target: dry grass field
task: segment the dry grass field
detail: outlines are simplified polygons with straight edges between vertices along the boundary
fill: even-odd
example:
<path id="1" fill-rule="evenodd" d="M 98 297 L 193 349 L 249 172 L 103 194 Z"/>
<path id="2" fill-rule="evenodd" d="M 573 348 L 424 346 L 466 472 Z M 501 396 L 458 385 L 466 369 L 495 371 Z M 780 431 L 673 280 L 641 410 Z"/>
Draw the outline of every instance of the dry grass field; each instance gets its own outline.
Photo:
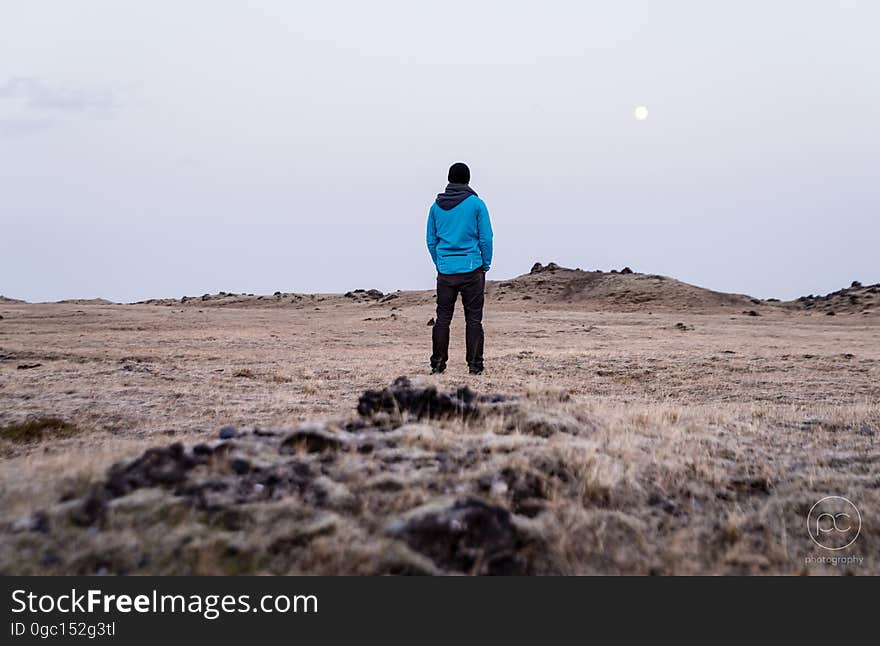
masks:
<path id="1" fill-rule="evenodd" d="M 439 377 L 427 373 L 433 293 L 218 295 L 126 305 L 86 302 L 35 304 L 0 302 L 0 573 L 283 573 L 648 574 L 821 573 L 880 574 L 880 315 L 880 294 L 860 285 L 822 299 L 778 303 L 710 292 L 659 276 L 544 270 L 487 286 L 485 375 L 469 376 L 463 360 L 463 319 L 455 312 L 449 370 Z M 827 494 L 847 496 L 862 512 L 862 530 L 853 545 L 837 553 L 820 549 L 807 535 L 806 516 L 813 504 Z M 384 389 L 402 374 L 413 380 L 360 402 L 364 391 Z M 811 563 L 805 559 L 830 556 L 861 556 L 852 563 Z"/>

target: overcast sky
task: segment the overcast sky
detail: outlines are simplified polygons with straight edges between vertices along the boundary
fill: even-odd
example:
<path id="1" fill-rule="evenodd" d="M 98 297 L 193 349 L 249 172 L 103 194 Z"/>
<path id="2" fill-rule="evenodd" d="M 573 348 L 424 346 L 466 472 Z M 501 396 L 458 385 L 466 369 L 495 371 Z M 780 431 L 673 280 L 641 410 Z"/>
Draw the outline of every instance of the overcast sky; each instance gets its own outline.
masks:
<path id="1" fill-rule="evenodd" d="M 591 269 L 623 268 L 664 274 L 714 289 L 785 298 L 831 291 L 855 281 L 880 282 L 880 71 L 880 4 L 874 0 L 607 1 L 290 2 L 1 0 L 0 5 L 0 294 L 31 300 L 101 297 L 124 301 L 222 291 L 259 293 L 431 288 L 435 274 L 423 241 L 428 210 L 453 160 L 470 164 L 473 188 L 486 200 L 493 220 L 496 253 L 489 279 L 525 274 L 535 260 Z M 643 103 L 650 110 L 646 121 L 636 121 L 632 110 Z"/>

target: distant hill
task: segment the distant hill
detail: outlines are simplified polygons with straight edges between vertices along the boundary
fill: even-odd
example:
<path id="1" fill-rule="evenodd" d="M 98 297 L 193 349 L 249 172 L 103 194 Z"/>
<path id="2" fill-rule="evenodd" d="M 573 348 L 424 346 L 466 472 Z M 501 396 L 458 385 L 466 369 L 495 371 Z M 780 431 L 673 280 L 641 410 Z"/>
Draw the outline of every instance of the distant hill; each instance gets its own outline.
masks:
<path id="1" fill-rule="evenodd" d="M 494 283 L 490 292 L 491 297 L 499 301 L 533 300 L 546 304 L 575 304 L 623 310 L 634 310 L 649 307 L 680 309 L 696 309 L 737 308 L 750 310 L 767 302 L 745 295 L 719 292 L 696 286 L 665 276 L 635 272 L 628 268 L 607 272 L 565 268 L 550 262 L 546 267 L 537 262 L 529 273 L 510 280 Z"/>
<path id="2" fill-rule="evenodd" d="M 501 304 L 528 303 L 562 307 L 567 306 L 610 311 L 671 310 L 709 311 L 726 310 L 753 315 L 774 311 L 815 311 L 823 313 L 880 313 L 880 284 L 861 287 L 859 283 L 825 296 L 806 296 L 793 301 L 781 302 L 776 299 L 758 299 L 745 294 L 725 293 L 697 286 L 666 276 L 636 272 L 627 267 L 620 270 L 603 271 L 566 268 L 552 262 L 545 265 L 536 262 L 530 272 L 508 280 L 486 280 L 486 296 L 488 301 Z M 386 294 L 365 285 L 342 294 L 308 294 L 278 291 L 271 295 L 261 295 L 224 292 L 172 299 L 152 299 L 135 304 L 172 306 L 245 308 L 252 307 L 278 307 L 313 308 L 332 303 L 358 303 L 374 307 L 398 307 L 424 305 L 434 302 L 434 290 L 395 291 Z"/>
<path id="3" fill-rule="evenodd" d="M 802 296 L 796 300 L 786 303 L 787 306 L 828 315 L 861 313 L 865 314 L 880 313 L 880 283 L 869 285 L 863 285 L 858 281 L 853 281 L 850 287 L 841 289 L 825 295 L 817 296 L 812 295 Z"/>
<path id="4" fill-rule="evenodd" d="M 111 305 L 115 303 L 106 299 L 100 298 L 94 298 L 92 299 L 69 299 L 58 301 L 56 302 L 63 304 L 88 305 Z"/>

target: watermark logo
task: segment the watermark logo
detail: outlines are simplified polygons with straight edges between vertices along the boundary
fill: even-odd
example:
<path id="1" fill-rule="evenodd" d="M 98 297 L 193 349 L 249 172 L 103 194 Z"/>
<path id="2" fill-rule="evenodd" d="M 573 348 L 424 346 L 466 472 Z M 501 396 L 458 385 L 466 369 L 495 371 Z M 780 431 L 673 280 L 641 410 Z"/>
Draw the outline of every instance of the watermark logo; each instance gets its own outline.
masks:
<path id="1" fill-rule="evenodd" d="M 860 512 L 852 502 L 846 498 L 839 496 L 827 496 L 816 502 L 810 510 L 807 517 L 807 529 L 812 540 L 821 548 L 834 551 L 843 549 L 853 544 L 860 534 L 862 522 Z"/>

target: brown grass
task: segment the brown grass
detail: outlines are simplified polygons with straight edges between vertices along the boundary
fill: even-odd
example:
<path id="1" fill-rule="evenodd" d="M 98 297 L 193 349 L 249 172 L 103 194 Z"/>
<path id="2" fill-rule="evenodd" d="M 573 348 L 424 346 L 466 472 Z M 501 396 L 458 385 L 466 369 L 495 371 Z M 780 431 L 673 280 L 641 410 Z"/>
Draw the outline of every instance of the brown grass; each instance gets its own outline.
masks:
<path id="1" fill-rule="evenodd" d="M 16 443 L 30 443 L 45 440 L 55 440 L 69 437 L 77 433 L 79 429 L 74 425 L 61 419 L 53 417 L 39 417 L 27 419 L 23 421 L 10 423 L 0 427 L 0 440 Z"/>

